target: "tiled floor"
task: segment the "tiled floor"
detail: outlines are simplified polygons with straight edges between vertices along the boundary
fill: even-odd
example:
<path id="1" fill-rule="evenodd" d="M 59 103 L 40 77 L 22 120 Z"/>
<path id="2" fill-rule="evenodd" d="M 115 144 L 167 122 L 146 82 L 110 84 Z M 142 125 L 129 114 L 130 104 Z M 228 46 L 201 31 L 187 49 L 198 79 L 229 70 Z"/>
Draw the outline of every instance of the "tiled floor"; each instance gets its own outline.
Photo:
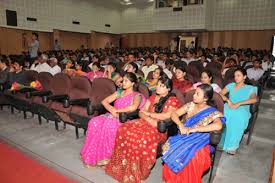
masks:
<path id="1" fill-rule="evenodd" d="M 115 182 L 112 178 L 108 176 L 99 168 L 85 169 L 82 164 L 79 158 L 79 152 L 83 142 L 83 137 L 78 140 L 75 139 L 74 129 L 70 128 L 57 132 L 54 128 L 54 124 L 43 121 L 43 125 L 39 125 L 36 117 L 23 120 L 23 113 L 16 113 L 12 116 L 6 106 L 4 110 L 0 111 L 0 138 L 19 149 L 60 172 L 65 175 L 80 182 L 109 183 Z M 245 136 L 239 152 L 236 156 L 230 156 L 223 153 L 221 156 L 214 181 L 214 183 L 229 183 L 233 182 L 250 183 L 267 183 L 272 156 L 272 152 L 275 142 L 275 101 L 271 101 L 269 98 L 273 91 L 266 91 L 260 106 L 260 113 L 255 128 L 252 141 L 249 146 L 245 145 Z M 162 167 L 160 159 L 158 160 L 149 178 L 143 182 L 150 183 L 161 183 L 161 171 Z M 208 175 L 204 175 L 204 182 L 207 182 Z"/>

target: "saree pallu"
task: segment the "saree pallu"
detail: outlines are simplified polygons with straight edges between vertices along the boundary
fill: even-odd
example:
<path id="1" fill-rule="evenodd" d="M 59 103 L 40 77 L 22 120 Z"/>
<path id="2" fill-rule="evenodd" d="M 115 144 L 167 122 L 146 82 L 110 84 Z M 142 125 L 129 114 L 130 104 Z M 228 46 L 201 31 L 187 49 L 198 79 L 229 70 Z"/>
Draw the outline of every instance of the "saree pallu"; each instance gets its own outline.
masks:
<path id="1" fill-rule="evenodd" d="M 166 139 L 166 134 L 158 132 L 157 128 L 152 126 L 146 121 L 142 119 L 137 119 L 124 124 L 118 129 L 116 138 L 115 147 L 113 152 L 112 159 L 106 167 L 106 173 L 108 174 L 120 182 L 128 183 L 138 183 L 147 178 L 149 175 L 154 164 L 156 160 L 157 147 L 160 142 L 164 142 Z M 168 99 L 165 103 L 164 107 L 163 112 L 165 112 L 171 107 L 175 108 L 175 109 L 179 107 L 179 101 L 173 96 Z M 155 94 L 149 98 L 151 104 L 149 109 L 150 113 L 154 111 L 154 106 Z"/>
<path id="2" fill-rule="evenodd" d="M 80 154 L 84 164 L 93 166 L 98 165 L 106 165 L 111 157 L 115 141 L 117 130 L 121 125 L 118 118 L 113 117 L 111 113 L 107 113 L 102 115 L 92 118 L 89 122 L 85 140 L 85 142 L 81 150 Z M 117 110 L 132 105 L 135 96 L 139 94 L 142 98 L 141 104 L 140 104 L 139 108 L 143 107 L 145 100 L 144 96 L 136 92 L 132 92 L 132 93 L 126 96 L 116 99 L 114 106 Z"/>
<path id="3" fill-rule="evenodd" d="M 175 136 L 169 138 L 165 145 L 167 146 L 168 150 L 164 154 L 162 158 L 165 164 L 163 171 L 163 179 L 167 182 L 172 183 L 200 183 L 203 173 L 209 168 L 211 163 L 210 156 L 210 151 L 209 147 L 210 139 L 210 133 L 194 133 L 187 135 L 183 135 L 179 134 Z M 185 122 L 184 126 L 189 128 L 191 127 L 206 126 L 211 123 L 217 118 L 221 118 L 221 119 L 224 124 L 225 120 L 222 114 L 212 107 L 210 107 L 196 114 L 190 118 Z"/>

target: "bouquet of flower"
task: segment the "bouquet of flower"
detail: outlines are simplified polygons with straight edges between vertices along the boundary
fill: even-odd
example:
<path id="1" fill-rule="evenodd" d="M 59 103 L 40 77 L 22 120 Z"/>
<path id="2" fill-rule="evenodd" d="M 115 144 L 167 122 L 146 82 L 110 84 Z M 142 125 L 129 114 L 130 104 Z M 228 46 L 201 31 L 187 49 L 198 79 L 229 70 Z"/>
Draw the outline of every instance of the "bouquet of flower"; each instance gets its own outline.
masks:
<path id="1" fill-rule="evenodd" d="M 11 91 L 15 91 L 19 90 L 23 88 L 25 88 L 25 86 L 16 82 L 14 82 L 11 87 L 10 89 Z"/>
<path id="2" fill-rule="evenodd" d="M 38 90 L 42 90 L 42 86 L 40 82 L 37 80 L 35 81 L 34 81 L 30 83 L 30 87 L 35 89 Z"/>

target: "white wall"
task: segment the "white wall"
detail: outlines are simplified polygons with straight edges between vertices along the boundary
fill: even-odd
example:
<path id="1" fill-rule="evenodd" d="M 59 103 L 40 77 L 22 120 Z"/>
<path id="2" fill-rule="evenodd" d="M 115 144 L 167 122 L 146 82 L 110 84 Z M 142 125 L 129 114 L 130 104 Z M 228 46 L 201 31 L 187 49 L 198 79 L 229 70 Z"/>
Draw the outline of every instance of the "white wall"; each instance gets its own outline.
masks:
<path id="1" fill-rule="evenodd" d="M 275 29 L 275 0 L 213 0 L 215 8 L 213 14 L 215 18 L 211 29 L 214 30 L 252 30 Z"/>
<path id="2" fill-rule="evenodd" d="M 184 7 L 182 12 L 173 12 L 171 8 L 155 9 L 154 4 L 144 4 L 137 8 L 135 6 L 125 7 L 122 11 L 121 26 L 121 32 L 126 33 L 135 32 L 139 33 L 146 32 L 153 32 L 156 30 L 161 30 L 165 29 L 176 30 L 180 29 L 182 30 L 199 29 L 204 28 L 207 30 L 217 31 L 228 30 L 252 30 L 275 29 L 275 0 L 204 0 L 204 5 L 192 5 Z"/>
<path id="3" fill-rule="evenodd" d="M 173 12 L 171 8 L 155 9 L 154 3 L 142 3 L 129 6 L 121 6 L 117 3 L 115 4 L 109 0 L 18 0 L 0 0 L 0 26 L 6 26 L 6 22 L 5 9 L 17 10 L 18 24 L 18 28 L 45 31 L 51 31 L 54 29 L 89 33 L 92 29 L 94 31 L 114 33 L 136 33 L 153 32 L 156 30 L 188 30 L 192 29 L 223 30 L 252 30 L 275 29 L 275 0 L 204 0 L 205 4 L 203 6 L 199 5 L 195 5 L 183 7 L 183 12 Z M 26 21 L 26 17 L 32 17 L 37 18 L 37 22 Z M 80 25 L 71 24 L 73 20 L 79 21 Z M 105 27 L 105 24 L 111 24 L 110 28 Z"/>
<path id="4" fill-rule="evenodd" d="M 6 18 L 5 11 L 6 9 L 13 10 L 17 11 L 18 28 L 35 30 L 46 31 L 51 31 L 55 29 L 79 32 L 84 32 L 88 33 L 92 30 L 95 31 L 115 33 L 120 33 L 120 25 L 121 13 L 120 6 L 111 2 L 104 3 L 100 0 L 0 0 L 0 26 L 6 26 Z M 37 22 L 31 22 L 26 20 L 27 17 L 37 18 Z M 80 25 L 76 25 L 72 24 L 73 20 L 80 22 Z M 110 28 L 105 27 L 105 24 L 111 24 Z"/>
<path id="5" fill-rule="evenodd" d="M 150 3 L 146 4 L 138 5 L 138 7 L 134 6 L 127 6 L 123 7 L 124 9 L 122 10 L 121 17 L 121 32 L 126 33 L 145 32 L 152 32 L 153 30 L 153 17 L 154 7 L 154 3 Z"/>

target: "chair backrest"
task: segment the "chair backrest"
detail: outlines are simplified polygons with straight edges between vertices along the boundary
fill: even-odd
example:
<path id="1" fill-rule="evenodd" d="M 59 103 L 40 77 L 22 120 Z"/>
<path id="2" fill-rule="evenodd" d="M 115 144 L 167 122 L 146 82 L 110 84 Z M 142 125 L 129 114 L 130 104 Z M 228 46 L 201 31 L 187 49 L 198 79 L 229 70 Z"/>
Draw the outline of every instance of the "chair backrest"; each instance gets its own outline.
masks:
<path id="1" fill-rule="evenodd" d="M 54 95 L 68 95 L 71 88 L 71 80 L 70 76 L 66 75 L 68 74 L 61 73 L 56 74 L 53 78 L 53 80 L 51 84 L 51 91 L 52 91 Z"/>
<path id="2" fill-rule="evenodd" d="M 46 72 L 41 72 L 39 73 L 37 78 L 40 83 L 41 83 L 43 90 L 50 90 L 51 88 L 51 82 L 53 81 L 53 77 L 50 73 Z"/>
<path id="3" fill-rule="evenodd" d="M 91 96 L 92 105 L 99 105 L 103 99 L 104 99 L 108 96 L 112 94 L 116 91 L 116 87 L 113 81 L 109 79 L 105 78 L 95 78 L 92 85 Z"/>
<path id="4" fill-rule="evenodd" d="M 76 76 L 71 78 L 71 89 L 69 93 L 70 99 L 79 99 L 90 98 L 90 96 L 92 89 L 92 84 L 88 78 L 83 76 Z"/>
<path id="5" fill-rule="evenodd" d="M 213 82 L 217 84 L 221 89 L 224 87 L 224 81 L 222 77 L 213 77 Z"/>
<path id="6" fill-rule="evenodd" d="M 222 66 L 222 65 L 216 62 L 210 62 L 206 65 L 206 69 L 211 70 L 212 70 L 215 71 L 213 70 L 221 72 Z"/>
<path id="7" fill-rule="evenodd" d="M 147 98 L 149 98 L 150 94 L 149 90 L 146 85 L 145 85 L 141 83 L 139 83 L 138 87 L 138 91 L 142 94 Z"/>
<path id="8" fill-rule="evenodd" d="M 202 63 L 199 61 L 193 61 L 189 63 L 188 66 L 188 67 L 192 66 L 190 67 L 194 67 L 201 73 L 202 72 L 204 68 Z"/>
<path id="9" fill-rule="evenodd" d="M 193 78 L 193 83 L 199 82 L 200 80 L 200 76 L 201 74 L 198 68 L 197 67 L 196 63 L 195 62 L 197 61 L 195 61 L 191 62 L 188 66 L 187 72 L 189 78 L 190 76 L 190 74 Z"/>
<path id="10" fill-rule="evenodd" d="M 174 93 L 179 101 L 180 101 L 181 105 L 184 105 L 185 103 L 185 99 L 184 95 L 181 91 L 177 89 L 173 89 L 172 92 L 173 93 Z"/>
<path id="11" fill-rule="evenodd" d="M 27 85 L 31 83 L 33 81 L 37 80 L 38 76 L 38 72 L 31 70 L 27 70 L 29 71 L 25 71 L 24 74 L 24 79 L 25 79 L 24 83 L 28 84 Z"/>

